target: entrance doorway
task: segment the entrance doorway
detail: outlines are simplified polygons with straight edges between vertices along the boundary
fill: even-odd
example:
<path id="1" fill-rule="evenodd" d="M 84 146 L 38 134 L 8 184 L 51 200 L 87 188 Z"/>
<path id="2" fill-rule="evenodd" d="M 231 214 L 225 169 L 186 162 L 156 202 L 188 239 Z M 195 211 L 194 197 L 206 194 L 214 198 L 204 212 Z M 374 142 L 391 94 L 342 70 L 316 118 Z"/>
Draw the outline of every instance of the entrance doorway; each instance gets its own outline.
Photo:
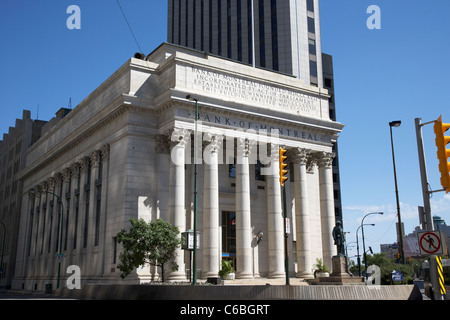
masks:
<path id="1" fill-rule="evenodd" d="M 224 211 L 222 213 L 222 259 L 231 260 L 233 268 L 236 270 L 236 212 Z"/>

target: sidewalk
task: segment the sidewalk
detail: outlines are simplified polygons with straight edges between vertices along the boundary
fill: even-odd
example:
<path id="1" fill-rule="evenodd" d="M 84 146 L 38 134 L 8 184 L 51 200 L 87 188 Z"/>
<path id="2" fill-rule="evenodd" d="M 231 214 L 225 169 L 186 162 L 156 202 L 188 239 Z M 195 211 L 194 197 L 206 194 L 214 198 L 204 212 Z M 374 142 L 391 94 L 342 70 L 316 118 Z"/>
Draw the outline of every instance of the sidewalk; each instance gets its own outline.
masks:
<path id="1" fill-rule="evenodd" d="M 286 285 L 286 278 L 268 279 L 270 278 L 257 278 L 253 279 L 244 279 L 226 280 L 222 280 L 223 285 L 250 285 L 254 286 L 263 285 Z M 289 284 L 292 285 L 301 286 L 305 286 L 309 285 L 304 279 L 296 278 L 289 278 Z"/>

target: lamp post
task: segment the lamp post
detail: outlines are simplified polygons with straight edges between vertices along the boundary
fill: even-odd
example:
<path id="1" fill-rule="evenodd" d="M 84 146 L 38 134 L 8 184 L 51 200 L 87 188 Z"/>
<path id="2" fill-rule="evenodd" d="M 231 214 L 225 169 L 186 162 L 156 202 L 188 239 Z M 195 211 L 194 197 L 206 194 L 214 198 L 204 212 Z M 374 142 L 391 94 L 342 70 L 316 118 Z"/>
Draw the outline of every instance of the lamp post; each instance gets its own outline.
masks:
<path id="1" fill-rule="evenodd" d="M 198 115 L 198 99 L 194 98 L 190 95 L 187 95 L 186 98 L 190 101 L 195 101 L 195 117 L 194 122 L 195 126 L 194 131 L 194 223 L 193 227 L 194 235 L 193 260 L 193 276 L 192 285 L 195 285 L 197 280 L 196 266 L 197 242 L 197 158 L 198 140 L 197 133 L 198 129 L 197 125 Z"/>
<path id="2" fill-rule="evenodd" d="M 397 208 L 398 226 L 399 224 L 398 231 L 398 236 L 400 244 L 400 248 L 401 262 L 403 264 L 405 263 L 404 258 L 403 240 L 401 216 L 400 211 L 400 207 L 398 191 L 395 160 L 394 151 L 393 138 L 392 131 L 392 127 L 398 127 L 401 125 L 401 121 L 391 121 L 393 122 L 389 122 L 390 130 L 391 146 L 392 152 L 393 166 L 394 174 L 395 188 L 396 200 Z"/>
<path id="3" fill-rule="evenodd" d="M 363 223 L 365 218 L 370 215 L 374 214 L 378 214 L 383 215 L 383 212 L 371 212 L 373 213 L 369 213 L 364 216 L 361 222 L 362 235 L 363 245 L 363 252 L 365 268 L 366 280 L 367 278 L 367 260 L 365 246 L 364 229 L 364 225 Z"/>
<path id="4" fill-rule="evenodd" d="M 356 236 L 357 252 L 357 257 L 358 269 L 358 273 L 360 277 L 361 275 L 361 265 L 359 252 L 359 248 L 358 233 L 359 229 L 363 226 L 361 225 L 357 228 L 356 232 Z M 366 224 L 364 225 L 369 225 L 373 226 L 376 224 Z"/>

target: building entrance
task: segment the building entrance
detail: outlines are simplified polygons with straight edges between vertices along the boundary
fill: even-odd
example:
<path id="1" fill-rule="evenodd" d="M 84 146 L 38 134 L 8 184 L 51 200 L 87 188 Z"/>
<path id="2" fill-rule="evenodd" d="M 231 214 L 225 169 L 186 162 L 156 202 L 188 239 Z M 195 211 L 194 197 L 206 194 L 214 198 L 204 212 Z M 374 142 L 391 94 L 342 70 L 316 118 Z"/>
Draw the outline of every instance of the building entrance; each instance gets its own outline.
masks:
<path id="1" fill-rule="evenodd" d="M 222 259 L 226 259 L 232 261 L 233 268 L 236 269 L 236 216 L 235 212 L 223 211 L 222 214 Z"/>

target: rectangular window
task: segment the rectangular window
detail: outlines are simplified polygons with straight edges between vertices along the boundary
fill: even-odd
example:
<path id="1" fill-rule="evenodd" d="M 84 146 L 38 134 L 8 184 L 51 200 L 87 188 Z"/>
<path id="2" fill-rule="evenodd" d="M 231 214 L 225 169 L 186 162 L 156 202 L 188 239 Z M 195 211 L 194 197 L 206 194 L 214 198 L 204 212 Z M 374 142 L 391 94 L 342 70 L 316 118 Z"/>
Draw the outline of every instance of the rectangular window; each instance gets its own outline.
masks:
<path id="1" fill-rule="evenodd" d="M 308 17 L 308 32 L 311 33 L 315 34 L 315 22 L 314 18 Z"/>
<path id="2" fill-rule="evenodd" d="M 311 12 L 314 12 L 314 0 L 307 0 L 307 10 Z"/>
<path id="3" fill-rule="evenodd" d="M 317 69 L 317 62 L 315 61 L 310 60 L 310 74 L 312 77 L 316 77 L 316 79 L 318 74 Z"/>
<path id="4" fill-rule="evenodd" d="M 311 39 L 308 40 L 309 44 L 309 54 L 314 55 L 316 55 L 316 44 L 315 40 Z"/>

